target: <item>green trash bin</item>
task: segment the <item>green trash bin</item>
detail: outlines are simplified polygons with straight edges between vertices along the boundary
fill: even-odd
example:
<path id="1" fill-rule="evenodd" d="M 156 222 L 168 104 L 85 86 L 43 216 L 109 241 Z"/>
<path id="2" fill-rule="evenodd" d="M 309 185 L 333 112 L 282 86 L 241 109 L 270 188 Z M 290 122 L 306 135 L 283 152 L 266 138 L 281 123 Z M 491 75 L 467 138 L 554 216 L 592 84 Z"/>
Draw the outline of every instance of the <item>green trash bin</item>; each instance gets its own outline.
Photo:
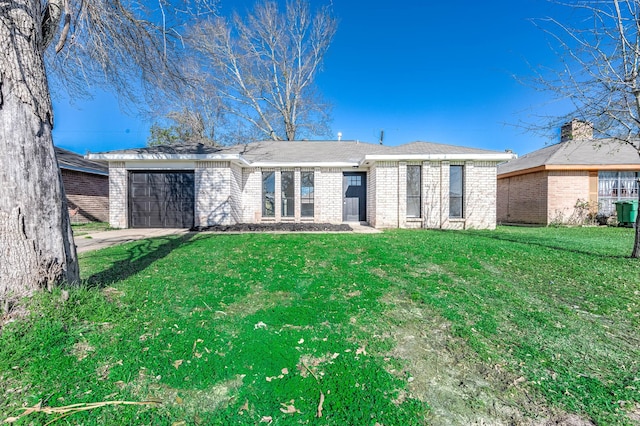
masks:
<path id="1" fill-rule="evenodd" d="M 632 200 L 634 201 L 627 200 L 629 201 L 618 201 L 614 203 L 616 206 L 617 219 L 619 223 L 625 226 L 633 226 L 636 221 L 638 213 L 638 200 Z"/>

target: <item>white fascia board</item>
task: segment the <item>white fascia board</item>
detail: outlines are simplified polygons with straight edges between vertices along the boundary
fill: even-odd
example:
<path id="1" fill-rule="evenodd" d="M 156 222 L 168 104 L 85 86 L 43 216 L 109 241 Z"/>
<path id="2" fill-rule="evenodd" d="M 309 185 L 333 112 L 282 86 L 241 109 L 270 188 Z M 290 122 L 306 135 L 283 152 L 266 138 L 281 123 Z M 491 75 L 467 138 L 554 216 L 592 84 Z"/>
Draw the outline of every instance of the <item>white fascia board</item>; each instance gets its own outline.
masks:
<path id="1" fill-rule="evenodd" d="M 358 162 L 280 162 L 254 162 L 246 164 L 250 167 L 261 168 L 313 168 L 317 167 L 322 168 L 347 168 L 358 167 L 362 164 Z"/>
<path id="2" fill-rule="evenodd" d="M 109 176 L 108 172 L 102 171 L 95 169 L 86 168 L 67 165 L 65 164 L 61 164 L 58 166 L 62 169 L 63 169 L 91 174 L 106 176 Z"/>
<path id="3" fill-rule="evenodd" d="M 106 153 L 102 154 L 98 153 L 91 153 L 85 156 L 86 159 L 108 161 L 244 161 L 240 154 L 144 154 L 124 153 L 112 154 Z"/>
<path id="4" fill-rule="evenodd" d="M 405 160 L 442 161 L 493 161 L 500 162 L 510 160 L 514 158 L 514 154 L 504 153 L 497 153 L 495 154 L 397 154 L 387 155 L 383 154 L 373 155 L 366 155 L 362 162 L 371 161 L 399 161 Z"/>

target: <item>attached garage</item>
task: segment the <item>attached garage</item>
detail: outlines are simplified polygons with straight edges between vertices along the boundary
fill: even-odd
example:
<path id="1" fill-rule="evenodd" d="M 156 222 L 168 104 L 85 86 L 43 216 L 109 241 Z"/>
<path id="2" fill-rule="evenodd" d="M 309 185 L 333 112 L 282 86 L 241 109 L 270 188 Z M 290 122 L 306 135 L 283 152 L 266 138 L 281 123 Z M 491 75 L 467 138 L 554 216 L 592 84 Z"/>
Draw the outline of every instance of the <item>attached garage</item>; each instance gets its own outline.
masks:
<path id="1" fill-rule="evenodd" d="M 194 226 L 194 208 L 195 196 L 193 171 L 173 171 L 169 172 L 157 171 L 129 171 L 129 225 L 134 228 L 190 228 Z"/>

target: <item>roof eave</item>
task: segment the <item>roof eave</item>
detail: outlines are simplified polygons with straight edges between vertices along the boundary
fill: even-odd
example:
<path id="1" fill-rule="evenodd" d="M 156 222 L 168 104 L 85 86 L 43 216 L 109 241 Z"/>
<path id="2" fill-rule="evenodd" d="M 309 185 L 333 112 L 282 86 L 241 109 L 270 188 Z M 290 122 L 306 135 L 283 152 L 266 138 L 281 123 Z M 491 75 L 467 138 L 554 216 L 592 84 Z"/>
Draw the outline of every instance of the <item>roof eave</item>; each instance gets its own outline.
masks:
<path id="1" fill-rule="evenodd" d="M 348 162 L 278 162 L 258 161 L 260 162 L 247 163 L 247 166 L 251 167 L 270 168 L 292 168 L 296 167 L 309 168 L 314 168 L 318 167 L 327 168 L 337 168 L 358 167 L 362 164 L 358 161 Z"/>
<path id="2" fill-rule="evenodd" d="M 102 171 L 97 169 L 78 167 L 60 163 L 59 166 L 62 169 L 86 173 L 99 175 L 108 176 L 108 171 Z"/>
<path id="3" fill-rule="evenodd" d="M 516 158 L 515 154 L 507 153 L 489 153 L 485 154 L 475 153 L 471 153 L 467 154 L 378 154 L 366 155 L 363 161 L 394 161 L 409 160 L 438 161 L 490 161 L 501 162 L 511 160 Z"/>
<path id="4" fill-rule="evenodd" d="M 122 153 L 108 154 L 110 153 L 89 153 L 85 158 L 96 161 L 132 161 L 136 160 L 151 161 L 192 161 L 196 160 L 205 161 L 240 161 L 247 162 L 238 154 L 144 154 Z"/>
<path id="5" fill-rule="evenodd" d="M 528 174 L 544 171 L 623 171 L 636 171 L 640 170 L 640 164 L 602 164 L 584 165 L 552 164 L 550 165 L 542 165 L 519 170 L 509 171 L 511 172 L 498 173 L 498 179 L 508 178 Z"/>

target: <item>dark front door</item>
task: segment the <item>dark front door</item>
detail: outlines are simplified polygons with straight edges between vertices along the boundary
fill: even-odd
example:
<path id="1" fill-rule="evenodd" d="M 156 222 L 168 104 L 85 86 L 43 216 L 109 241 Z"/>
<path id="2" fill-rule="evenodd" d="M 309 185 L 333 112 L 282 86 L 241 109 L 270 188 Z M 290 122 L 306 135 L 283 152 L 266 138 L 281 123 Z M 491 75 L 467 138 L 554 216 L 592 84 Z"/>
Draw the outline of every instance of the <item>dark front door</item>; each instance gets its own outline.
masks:
<path id="1" fill-rule="evenodd" d="M 130 227 L 135 228 L 191 228 L 194 224 L 194 172 L 130 172 L 129 179 L 129 197 Z"/>
<path id="2" fill-rule="evenodd" d="M 343 172 L 343 220 L 347 222 L 366 221 L 366 173 L 362 172 Z"/>

